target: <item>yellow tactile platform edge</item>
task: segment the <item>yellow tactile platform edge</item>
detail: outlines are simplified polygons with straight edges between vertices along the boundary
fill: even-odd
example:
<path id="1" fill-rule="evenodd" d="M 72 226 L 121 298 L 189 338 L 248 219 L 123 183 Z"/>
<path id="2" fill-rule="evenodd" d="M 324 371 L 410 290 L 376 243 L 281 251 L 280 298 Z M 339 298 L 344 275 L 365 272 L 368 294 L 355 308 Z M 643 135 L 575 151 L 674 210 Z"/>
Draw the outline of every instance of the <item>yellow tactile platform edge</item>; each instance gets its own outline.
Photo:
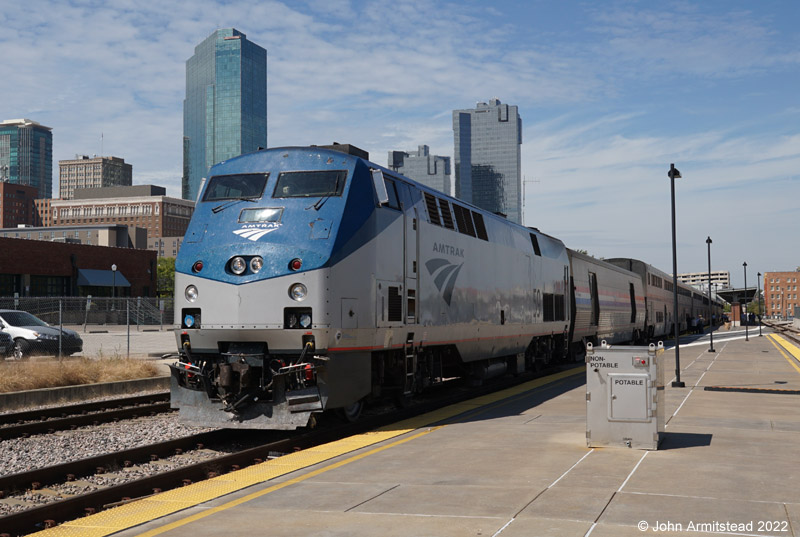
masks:
<path id="1" fill-rule="evenodd" d="M 365 433 L 287 455 L 220 476 L 168 491 L 79 519 L 33 534 L 38 537 L 103 537 L 200 504 L 243 489 L 332 459 L 339 456 L 404 435 L 413 431 L 499 401 L 517 396 L 536 388 L 581 373 L 586 369 L 582 366 L 491 394 L 479 397 Z"/>
<path id="2" fill-rule="evenodd" d="M 797 365 L 800 364 L 800 348 L 799 348 L 781 336 L 776 334 L 768 334 L 768 336 L 778 348 L 790 364 L 800 373 L 800 367 Z M 794 361 L 784 354 L 782 350 L 785 350 L 791 354 L 794 359 Z"/>

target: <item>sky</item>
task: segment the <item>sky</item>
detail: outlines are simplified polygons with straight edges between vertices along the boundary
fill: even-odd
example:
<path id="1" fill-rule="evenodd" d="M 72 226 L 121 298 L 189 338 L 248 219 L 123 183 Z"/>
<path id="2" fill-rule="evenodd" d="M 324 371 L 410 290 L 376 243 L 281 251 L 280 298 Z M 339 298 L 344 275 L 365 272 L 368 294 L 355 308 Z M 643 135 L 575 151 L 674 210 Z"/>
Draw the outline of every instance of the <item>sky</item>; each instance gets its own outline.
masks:
<path id="1" fill-rule="evenodd" d="M 268 51 L 268 146 L 350 143 L 369 151 L 372 161 L 386 166 L 388 150 L 412 150 L 425 143 L 435 155 L 453 156 L 452 112 L 494 98 L 519 107 L 523 127 L 522 160 L 525 223 L 598 257 L 635 257 L 671 274 L 672 258 L 669 167 L 673 162 L 683 177 L 675 180 L 678 273 L 708 270 L 706 237 L 711 237 L 712 269 L 730 271 L 734 286 L 743 286 L 746 261 L 748 287 L 756 283 L 756 272 L 794 270 L 800 262 L 800 1 L 574 1 L 302 0 L 292 1 L 134 0 L 5 2 L 0 17 L 0 119 L 28 118 L 53 128 L 54 193 L 58 184 L 58 161 L 80 154 L 116 156 L 133 165 L 133 183 L 165 185 L 169 195 L 180 197 L 185 63 L 199 43 L 218 28 L 234 27 Z"/>

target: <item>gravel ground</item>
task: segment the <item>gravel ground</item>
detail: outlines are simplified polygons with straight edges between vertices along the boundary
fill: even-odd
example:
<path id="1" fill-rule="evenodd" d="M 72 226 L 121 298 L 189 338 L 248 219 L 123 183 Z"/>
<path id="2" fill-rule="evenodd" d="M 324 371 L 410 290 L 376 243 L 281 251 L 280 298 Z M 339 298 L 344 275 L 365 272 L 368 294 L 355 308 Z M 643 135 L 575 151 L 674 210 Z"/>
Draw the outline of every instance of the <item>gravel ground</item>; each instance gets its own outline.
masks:
<path id="1" fill-rule="evenodd" d="M 211 430 L 207 428 L 188 427 L 179 423 L 176 415 L 160 415 L 80 428 L 75 430 L 0 441 L 0 476 L 80 459 L 92 456 L 131 448 Z M 217 456 L 217 451 L 205 450 L 196 450 L 157 461 L 125 468 L 120 468 L 113 472 L 80 478 L 77 482 L 69 482 L 48 487 L 42 491 L 29 490 L 22 493 L 13 494 L 0 501 L 0 516 L 23 510 L 31 506 L 59 500 L 69 496 L 163 472 Z"/>
<path id="2" fill-rule="evenodd" d="M 211 430 L 210 428 L 189 427 L 178 422 L 177 415 L 167 414 L 109 423 L 50 434 L 35 435 L 28 438 L 17 438 L 0 441 L 0 475 L 6 475 L 32 469 L 44 467 L 97 455 L 131 448 Z"/>

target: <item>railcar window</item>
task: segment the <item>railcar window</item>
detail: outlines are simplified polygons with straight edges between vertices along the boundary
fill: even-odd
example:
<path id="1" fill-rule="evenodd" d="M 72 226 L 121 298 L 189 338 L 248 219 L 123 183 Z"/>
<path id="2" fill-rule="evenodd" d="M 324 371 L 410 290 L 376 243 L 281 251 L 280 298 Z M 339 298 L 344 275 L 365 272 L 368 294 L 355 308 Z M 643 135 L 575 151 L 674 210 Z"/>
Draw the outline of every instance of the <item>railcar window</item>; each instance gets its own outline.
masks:
<path id="1" fill-rule="evenodd" d="M 347 175 L 347 170 L 323 170 L 317 171 L 283 172 L 279 175 L 272 196 L 274 198 L 316 197 L 341 196 L 344 188 Z"/>
<path id="2" fill-rule="evenodd" d="M 268 178 L 269 174 L 234 174 L 226 175 L 214 176 L 210 178 L 202 201 L 217 201 L 244 198 L 261 198 Z"/>
<path id="3" fill-rule="evenodd" d="M 488 237 L 484 223 L 482 214 L 472 211 L 473 220 L 476 233 L 478 238 L 488 241 Z"/>
<path id="4" fill-rule="evenodd" d="M 442 225 L 440 220 L 438 207 L 436 203 L 436 199 L 430 194 L 426 192 L 424 195 L 431 223 L 440 226 Z"/>
<path id="5" fill-rule="evenodd" d="M 446 199 L 438 198 L 439 205 L 444 226 L 448 229 L 454 230 L 454 224 L 452 215 L 450 209 L 449 203 Z"/>

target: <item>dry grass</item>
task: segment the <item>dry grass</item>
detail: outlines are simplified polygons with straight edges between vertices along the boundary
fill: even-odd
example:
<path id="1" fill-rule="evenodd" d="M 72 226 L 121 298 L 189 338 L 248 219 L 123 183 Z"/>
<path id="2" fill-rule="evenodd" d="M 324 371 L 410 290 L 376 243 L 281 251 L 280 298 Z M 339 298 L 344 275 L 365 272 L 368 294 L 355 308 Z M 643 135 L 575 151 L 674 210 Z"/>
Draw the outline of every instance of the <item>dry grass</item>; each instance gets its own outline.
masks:
<path id="1" fill-rule="evenodd" d="M 94 360 L 84 358 L 59 361 L 0 362 L 0 393 L 104 382 L 119 381 L 153 377 L 160 375 L 157 365 L 153 362 L 123 358 L 115 358 Z"/>

